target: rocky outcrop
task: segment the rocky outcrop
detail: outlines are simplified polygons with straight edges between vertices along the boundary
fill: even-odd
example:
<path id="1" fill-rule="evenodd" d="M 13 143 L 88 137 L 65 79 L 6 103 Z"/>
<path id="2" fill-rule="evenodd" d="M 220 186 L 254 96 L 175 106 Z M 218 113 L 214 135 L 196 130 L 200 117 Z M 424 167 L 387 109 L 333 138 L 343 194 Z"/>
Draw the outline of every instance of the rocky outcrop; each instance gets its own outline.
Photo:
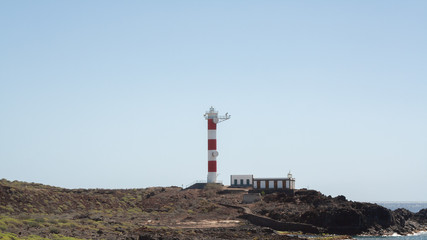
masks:
<path id="1" fill-rule="evenodd" d="M 418 222 L 418 223 L 427 225 L 427 209 L 423 209 L 421 210 L 417 213 L 412 216 L 412 219 Z"/>
<path id="2" fill-rule="evenodd" d="M 282 222 L 291 222 L 308 224 L 323 229 L 329 233 L 353 235 L 358 234 L 367 234 L 376 235 L 391 234 L 395 232 L 401 234 L 408 234 L 425 228 L 427 221 L 427 210 L 422 210 L 418 213 L 414 214 L 408 210 L 400 209 L 393 211 L 376 204 L 349 201 L 343 196 L 339 196 L 334 198 L 325 196 L 319 192 L 315 191 L 302 190 L 295 193 L 295 197 L 282 194 L 272 194 L 268 195 L 264 198 L 265 202 L 257 205 L 255 211 L 261 214 Z"/>
<path id="3" fill-rule="evenodd" d="M 328 205 L 315 207 L 303 212 L 301 215 L 295 218 L 297 221 L 311 224 L 320 227 L 325 228 L 327 232 L 341 234 L 358 234 L 367 231 L 372 227 L 376 227 L 379 229 L 384 229 L 394 225 L 394 218 L 392 212 L 380 206 L 372 204 L 330 204 Z"/>

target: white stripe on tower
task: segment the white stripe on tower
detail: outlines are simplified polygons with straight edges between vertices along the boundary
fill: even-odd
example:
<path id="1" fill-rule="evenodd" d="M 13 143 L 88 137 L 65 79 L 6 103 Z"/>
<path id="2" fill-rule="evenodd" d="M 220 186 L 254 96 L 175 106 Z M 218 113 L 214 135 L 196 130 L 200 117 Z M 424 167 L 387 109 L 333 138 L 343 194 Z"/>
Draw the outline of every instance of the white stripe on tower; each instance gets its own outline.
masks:
<path id="1" fill-rule="evenodd" d="M 216 139 L 216 130 L 209 130 L 208 128 L 208 139 Z"/>

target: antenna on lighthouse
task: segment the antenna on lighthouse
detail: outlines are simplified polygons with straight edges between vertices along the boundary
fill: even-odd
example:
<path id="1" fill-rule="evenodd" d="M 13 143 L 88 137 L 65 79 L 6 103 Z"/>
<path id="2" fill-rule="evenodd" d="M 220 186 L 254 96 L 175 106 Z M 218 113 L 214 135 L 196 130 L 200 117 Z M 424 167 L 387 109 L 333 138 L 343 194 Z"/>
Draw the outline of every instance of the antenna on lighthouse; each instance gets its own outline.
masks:
<path id="1" fill-rule="evenodd" d="M 228 120 L 232 116 L 227 113 L 223 116 L 219 116 L 217 111 L 211 106 L 208 112 L 205 113 L 204 116 L 207 121 L 208 125 L 208 170 L 207 183 L 216 183 L 217 177 L 217 163 L 216 159 L 219 154 L 217 150 L 217 145 L 216 134 L 217 124 L 224 121 Z"/>

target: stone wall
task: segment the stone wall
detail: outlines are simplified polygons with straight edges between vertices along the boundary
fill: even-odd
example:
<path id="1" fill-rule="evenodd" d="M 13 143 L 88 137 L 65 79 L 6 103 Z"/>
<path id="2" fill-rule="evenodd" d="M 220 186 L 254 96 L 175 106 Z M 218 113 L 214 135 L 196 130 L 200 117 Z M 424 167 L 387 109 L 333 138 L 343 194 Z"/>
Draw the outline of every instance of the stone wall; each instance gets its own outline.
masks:
<path id="1" fill-rule="evenodd" d="M 252 214 L 244 214 L 240 216 L 240 217 L 247 220 L 253 224 L 255 225 L 272 228 L 272 229 L 280 231 L 301 231 L 307 233 L 312 233 L 317 234 L 323 232 L 323 230 L 313 225 L 301 223 L 285 222 L 276 221 L 276 220 L 269 218 L 256 215 Z"/>

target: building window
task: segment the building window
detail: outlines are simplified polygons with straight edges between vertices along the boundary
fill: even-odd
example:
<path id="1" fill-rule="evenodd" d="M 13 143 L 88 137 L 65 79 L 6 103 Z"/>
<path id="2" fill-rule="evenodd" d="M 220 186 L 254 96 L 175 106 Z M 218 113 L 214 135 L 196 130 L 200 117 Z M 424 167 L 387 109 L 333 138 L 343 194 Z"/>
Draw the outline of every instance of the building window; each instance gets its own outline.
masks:
<path id="1" fill-rule="evenodd" d="M 234 185 L 237 185 L 237 179 L 234 179 Z"/>
<path id="2" fill-rule="evenodd" d="M 240 185 L 243 185 L 244 180 L 242 179 L 240 179 Z"/>
<path id="3" fill-rule="evenodd" d="M 275 185 L 274 187 L 274 181 L 269 181 L 269 189 L 274 189 Z"/>
<path id="4" fill-rule="evenodd" d="M 250 185 L 250 180 L 248 178 L 246 181 L 246 185 Z"/>

